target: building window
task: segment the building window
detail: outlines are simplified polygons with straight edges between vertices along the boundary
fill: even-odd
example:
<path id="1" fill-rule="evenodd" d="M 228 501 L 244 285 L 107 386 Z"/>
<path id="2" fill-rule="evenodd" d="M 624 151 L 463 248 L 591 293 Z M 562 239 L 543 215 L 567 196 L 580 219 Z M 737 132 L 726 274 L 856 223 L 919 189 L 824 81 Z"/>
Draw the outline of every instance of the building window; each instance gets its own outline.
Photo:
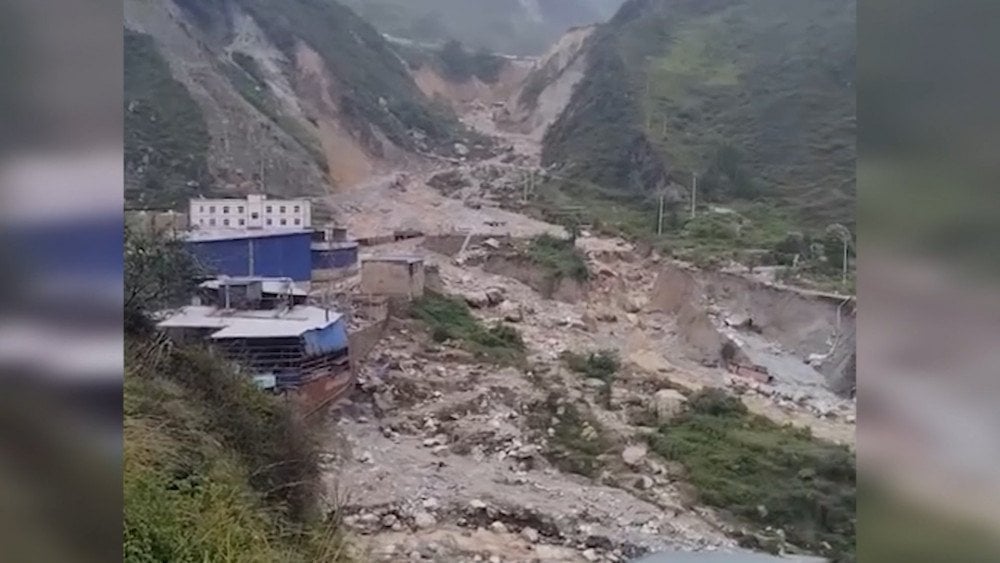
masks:
<path id="1" fill-rule="evenodd" d="M 280 220 L 280 224 L 283 226 L 285 226 L 287 224 L 287 220 L 283 218 Z"/>
<path id="2" fill-rule="evenodd" d="M 225 226 L 229 226 L 230 224 L 230 223 L 229 219 L 224 219 L 223 221 L 223 225 Z"/>
<path id="3" fill-rule="evenodd" d="M 242 206 L 238 206 L 237 211 L 239 214 L 243 214 L 244 212 L 244 207 Z"/>
<path id="4" fill-rule="evenodd" d="M 251 219 L 254 220 L 258 220 L 259 218 L 259 214 L 258 212 L 255 212 L 251 213 Z"/>
<path id="5" fill-rule="evenodd" d="M 239 219 L 239 224 L 240 226 L 244 226 L 245 224 L 245 220 L 243 219 Z"/>
<path id="6" fill-rule="evenodd" d="M 204 225 L 204 219 L 199 219 L 199 223 L 200 225 Z"/>
<path id="7" fill-rule="evenodd" d="M 204 206 L 199 206 L 199 212 L 203 213 L 204 211 Z"/>
<path id="8" fill-rule="evenodd" d="M 209 225 L 211 226 L 215 226 L 216 222 L 214 218 L 210 219 L 209 220 Z"/>
<path id="9" fill-rule="evenodd" d="M 284 214 L 286 211 L 286 207 L 284 206 L 280 206 L 280 213 Z"/>
<path id="10" fill-rule="evenodd" d="M 300 225 L 301 224 L 301 220 L 297 218 L 294 220 L 294 224 L 296 225 Z"/>
<path id="11" fill-rule="evenodd" d="M 266 224 L 270 226 L 271 224 L 272 226 L 272 221 L 269 217 L 266 221 Z"/>
<path id="12" fill-rule="evenodd" d="M 293 209 L 294 212 L 297 213 L 300 211 L 300 208 L 297 204 Z"/>
<path id="13" fill-rule="evenodd" d="M 215 206 L 210 206 L 209 208 L 209 212 L 211 213 L 215 213 Z"/>
<path id="14" fill-rule="evenodd" d="M 229 206 L 224 206 L 223 208 L 223 212 L 224 214 L 228 214 L 229 212 Z"/>
<path id="15" fill-rule="evenodd" d="M 267 206 L 266 209 L 266 213 L 271 214 L 272 212 L 272 206 Z"/>

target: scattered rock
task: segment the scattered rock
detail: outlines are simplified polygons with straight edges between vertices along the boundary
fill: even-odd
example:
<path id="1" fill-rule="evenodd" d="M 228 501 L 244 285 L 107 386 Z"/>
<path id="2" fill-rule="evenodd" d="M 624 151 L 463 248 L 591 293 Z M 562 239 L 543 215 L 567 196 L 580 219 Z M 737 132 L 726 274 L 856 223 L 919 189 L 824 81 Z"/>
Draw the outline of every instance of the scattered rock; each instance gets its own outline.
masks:
<path id="1" fill-rule="evenodd" d="M 466 157 L 469 153 L 469 148 L 465 145 L 461 143 L 455 143 L 453 147 L 455 154 L 461 157 Z"/>
<path id="2" fill-rule="evenodd" d="M 436 524 L 436 520 L 434 516 L 430 513 L 423 511 L 419 511 L 414 516 L 414 523 L 416 527 L 422 529 L 431 527 Z"/>
<path id="3" fill-rule="evenodd" d="M 604 380 L 597 378 L 587 378 L 584 383 L 588 388 L 595 389 L 599 389 L 603 388 L 607 385 Z"/>
<path id="4" fill-rule="evenodd" d="M 531 543 L 537 542 L 539 538 L 539 532 L 533 528 L 529 527 L 526 527 L 521 530 L 520 534 L 522 538 Z"/>
<path id="5" fill-rule="evenodd" d="M 509 301 L 504 301 L 500 305 L 499 309 L 505 321 L 517 323 L 523 321 L 524 315 L 522 308 L 516 304 Z"/>
<path id="6" fill-rule="evenodd" d="M 599 560 L 599 556 L 595 549 L 589 548 L 582 552 L 582 556 L 588 561 L 594 562 Z"/>
<path id="7" fill-rule="evenodd" d="M 630 466 L 636 466 L 644 459 L 647 453 L 647 449 L 645 445 L 639 444 L 626 447 L 621 454 L 624 462 Z"/>
<path id="8" fill-rule="evenodd" d="M 653 401 L 653 406 L 658 418 L 660 422 L 668 422 L 678 415 L 682 412 L 686 401 L 686 397 L 676 390 L 670 389 L 661 389 L 654 394 Z"/>
<path id="9" fill-rule="evenodd" d="M 634 484 L 635 488 L 642 490 L 646 490 L 651 489 L 654 485 L 654 480 L 648 476 L 644 475 L 640 475 L 636 480 Z"/>
<path id="10" fill-rule="evenodd" d="M 488 305 L 493 306 L 498 305 L 504 301 L 505 297 L 503 289 L 496 287 L 492 287 L 487 289 L 485 293 Z"/>
<path id="11" fill-rule="evenodd" d="M 489 525 L 489 529 L 495 533 L 501 534 L 507 532 L 507 528 L 501 521 L 495 521 Z"/>
<path id="12" fill-rule="evenodd" d="M 381 522 L 382 526 L 387 528 L 391 528 L 398 523 L 398 519 L 395 514 L 389 513 L 382 517 Z"/>
<path id="13" fill-rule="evenodd" d="M 476 510 L 486 509 L 486 503 L 479 499 L 474 499 L 469 502 L 469 506 Z"/>

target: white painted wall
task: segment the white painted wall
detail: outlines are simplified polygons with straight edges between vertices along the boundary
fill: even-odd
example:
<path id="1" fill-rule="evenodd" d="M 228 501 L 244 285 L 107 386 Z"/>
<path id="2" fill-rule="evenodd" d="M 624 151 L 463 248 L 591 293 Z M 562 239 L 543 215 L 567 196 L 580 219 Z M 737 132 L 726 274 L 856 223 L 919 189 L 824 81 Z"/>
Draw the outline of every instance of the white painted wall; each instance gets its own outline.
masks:
<path id="1" fill-rule="evenodd" d="M 193 199 L 189 201 L 190 228 L 198 230 L 229 228 L 290 229 L 311 228 L 311 203 L 306 200 L 273 200 L 261 195 L 250 195 L 245 199 Z"/>

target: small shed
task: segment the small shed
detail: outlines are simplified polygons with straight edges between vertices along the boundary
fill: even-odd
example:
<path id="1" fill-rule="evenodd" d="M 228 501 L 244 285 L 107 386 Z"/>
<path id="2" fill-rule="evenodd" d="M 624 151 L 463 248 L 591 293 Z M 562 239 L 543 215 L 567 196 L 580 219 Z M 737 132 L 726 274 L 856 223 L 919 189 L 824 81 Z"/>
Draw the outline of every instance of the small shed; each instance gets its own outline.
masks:
<path id="1" fill-rule="evenodd" d="M 425 278 L 424 261 L 422 257 L 414 255 L 397 255 L 395 256 L 380 256 L 366 257 L 362 259 L 361 276 L 361 283 L 362 291 L 369 294 L 413 298 L 423 297 L 425 285 Z"/>

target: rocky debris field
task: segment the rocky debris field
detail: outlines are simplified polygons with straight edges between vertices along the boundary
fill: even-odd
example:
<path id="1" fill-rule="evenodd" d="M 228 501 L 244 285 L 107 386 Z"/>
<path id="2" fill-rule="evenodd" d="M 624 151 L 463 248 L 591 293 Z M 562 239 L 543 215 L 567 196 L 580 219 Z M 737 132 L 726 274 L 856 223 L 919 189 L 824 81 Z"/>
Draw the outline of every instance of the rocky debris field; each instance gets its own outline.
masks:
<path id="1" fill-rule="evenodd" d="M 357 367 L 358 391 L 332 409 L 327 483 L 331 505 L 338 507 L 369 559 L 376 561 L 627 561 L 641 554 L 667 549 L 736 551 L 748 532 L 700 503 L 683 467 L 659 457 L 648 449 L 649 436 L 686 409 L 688 395 L 705 387 L 724 387 L 739 395 L 750 411 L 775 421 L 808 427 L 814 436 L 853 445 L 855 403 L 830 392 L 807 358 L 835 338 L 829 310 L 786 299 L 785 294 L 689 271 L 619 239 L 581 235 L 574 246 L 585 257 L 589 278 L 558 299 L 546 298 L 528 283 L 536 277 L 527 265 L 490 267 L 490 257 L 510 250 L 510 241 L 548 233 L 565 236 L 564 229 L 498 208 L 523 186 L 524 170 L 537 165 L 537 145 L 525 136 L 506 136 L 511 145 L 485 162 L 462 159 L 376 180 L 335 197 L 333 214 L 356 236 L 381 236 L 401 227 L 431 234 L 485 234 L 455 256 L 432 253 L 418 238 L 371 249 L 375 253 L 406 251 L 424 255 L 435 289 L 460 299 L 484 328 L 500 322 L 515 329 L 524 345 L 515 361 L 491 363 L 457 341 L 436 342 L 424 324 L 399 312 L 389 323 L 384 337 Z M 719 348 L 732 342 L 741 361 L 766 367 L 773 378 L 770 383 L 725 370 Z M 343 294 L 357 290 L 356 278 L 340 281 L 324 291 Z M 482 114 L 465 116 L 485 133 L 496 134 Z M 784 531 L 767 529 L 768 540 L 783 549 Z M 595 357 L 606 357 L 615 369 L 605 370 Z M 741 319 L 752 315 L 759 324 L 752 329 Z M 583 365 L 570 369 L 567 357 L 576 357 Z"/>

